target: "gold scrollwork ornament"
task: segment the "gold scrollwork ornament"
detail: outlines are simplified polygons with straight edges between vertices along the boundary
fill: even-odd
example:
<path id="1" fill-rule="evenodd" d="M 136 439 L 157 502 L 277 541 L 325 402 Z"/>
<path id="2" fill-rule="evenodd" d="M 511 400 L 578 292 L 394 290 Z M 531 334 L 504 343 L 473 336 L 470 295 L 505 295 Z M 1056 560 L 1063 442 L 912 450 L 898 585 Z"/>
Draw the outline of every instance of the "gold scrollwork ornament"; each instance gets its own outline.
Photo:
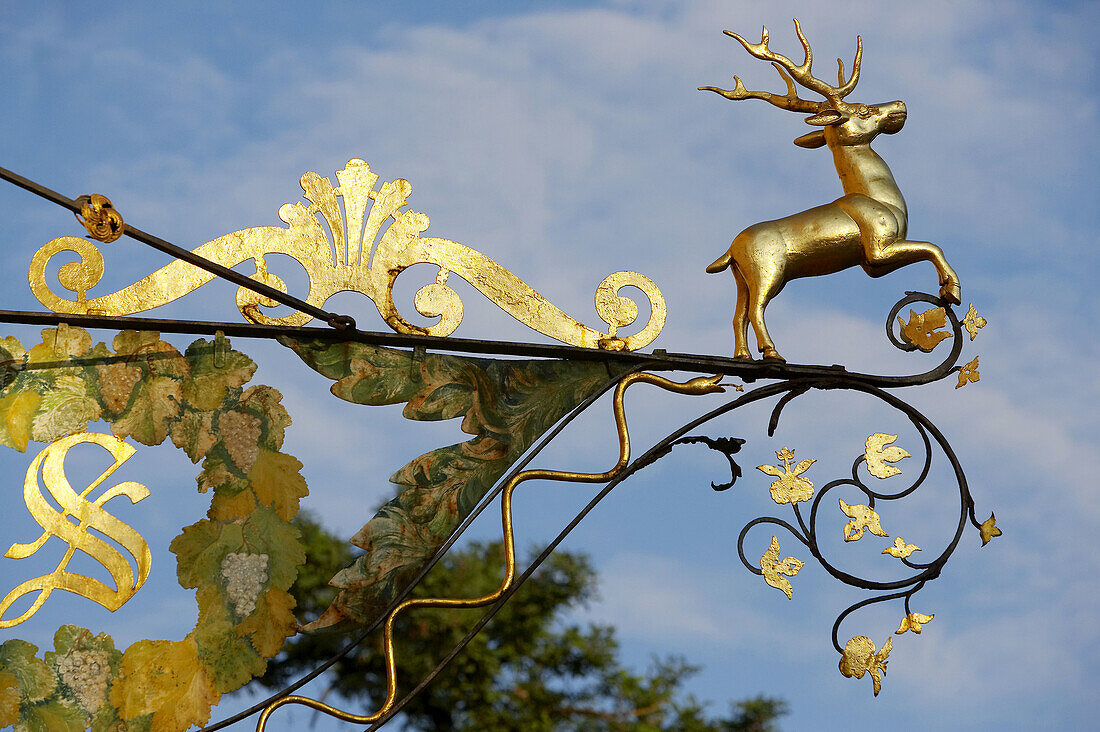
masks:
<path id="1" fill-rule="evenodd" d="M 151 555 L 148 545 L 139 533 L 104 509 L 104 505 L 115 496 L 126 496 L 134 504 L 149 496 L 149 491 L 144 485 L 129 481 L 111 487 L 93 501 L 86 500 L 89 495 L 134 454 L 135 449 L 121 439 L 108 434 L 86 432 L 74 434 L 51 443 L 36 456 L 26 474 L 24 485 L 24 499 L 31 514 L 44 531 L 33 543 L 13 543 L 4 555 L 9 558 L 21 559 L 34 555 L 53 535 L 67 543 L 68 547 L 54 572 L 20 583 L 0 601 L 0 629 L 19 624 L 37 612 L 56 588 L 81 595 L 112 611 L 117 610 L 132 597 L 148 578 L 151 564 Z M 64 461 L 70 449 L 82 443 L 98 444 L 114 457 L 113 463 L 79 494 L 74 491 L 65 474 Z M 97 579 L 67 571 L 66 567 L 78 549 L 87 554 L 107 569 L 116 585 L 113 589 Z M 39 594 L 30 607 L 13 620 L 3 620 L 3 615 L 16 600 L 36 590 Z M 137 569 L 136 577 L 130 563 L 121 552 L 89 531 L 91 528 L 121 545 L 134 559 Z M 63 510 L 59 512 L 43 496 L 42 485 Z M 41 470 L 42 486 L 37 478 Z"/>
<path id="2" fill-rule="evenodd" d="M 308 205 L 298 203 L 281 205 L 278 215 L 288 226 L 264 226 L 239 230 L 198 246 L 193 253 L 230 268 L 252 259 L 257 272 L 251 278 L 286 292 L 284 280 L 268 271 L 267 254 L 286 254 L 300 263 L 308 275 L 309 289 L 303 300 L 319 307 L 338 292 L 354 291 L 371 298 L 385 322 L 398 333 L 449 336 L 463 320 L 463 303 L 447 282 L 450 273 L 459 275 L 514 318 L 545 335 L 572 346 L 632 351 L 651 343 L 662 330 L 667 312 L 664 298 L 652 280 L 636 272 L 620 271 L 607 276 L 595 290 L 595 308 L 608 327 L 603 331 L 587 327 L 562 311 L 508 270 L 480 252 L 448 239 L 421 236 L 430 224 L 427 214 L 403 209 L 413 188 L 402 178 L 376 186 L 379 178 L 362 159 L 352 159 L 336 175 L 338 185 L 310 171 L 299 179 Z M 179 260 L 114 293 L 89 298 L 87 292 L 104 276 L 103 256 L 94 243 L 75 237 L 59 237 L 42 246 L 32 258 L 28 277 L 32 291 L 42 304 L 54 312 L 121 316 L 141 312 L 172 302 L 212 280 L 215 275 Z M 412 304 L 422 316 L 439 319 L 427 327 L 408 322 L 398 311 L 392 297 L 395 280 L 405 269 L 420 262 L 438 266 L 437 279 L 417 290 Z M 242 287 L 235 298 L 239 311 L 251 322 L 301 327 L 313 317 L 300 311 L 276 318 L 262 312 L 277 303 Z M 57 276 L 62 287 L 77 295 L 73 301 L 55 294 L 46 283 L 46 264 L 62 250 L 78 253 L 79 261 L 62 265 Z M 637 303 L 618 293 L 628 285 L 640 289 L 648 298 L 651 313 L 639 332 L 620 338 L 616 330 L 631 325 L 639 314 Z"/>

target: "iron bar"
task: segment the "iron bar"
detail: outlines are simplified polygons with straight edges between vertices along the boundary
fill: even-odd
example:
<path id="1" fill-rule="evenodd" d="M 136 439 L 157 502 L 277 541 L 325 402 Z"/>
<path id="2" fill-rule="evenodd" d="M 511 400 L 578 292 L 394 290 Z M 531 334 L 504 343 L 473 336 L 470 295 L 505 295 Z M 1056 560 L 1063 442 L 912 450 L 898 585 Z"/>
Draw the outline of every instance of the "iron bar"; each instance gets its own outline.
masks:
<path id="1" fill-rule="evenodd" d="M 123 233 L 138 241 L 226 280 L 321 320 L 336 329 L 355 326 L 354 320 L 347 316 L 331 313 L 233 270 L 166 241 L 126 223 L 123 228 Z M 82 211 L 81 203 L 4 168 L 0 167 L 0 178 L 78 214 Z"/>
<path id="2" fill-rule="evenodd" d="M 53 326 L 63 324 L 88 328 L 145 330 L 171 333 L 214 336 L 220 331 L 226 336 L 269 339 L 290 338 L 346 341 L 393 347 L 422 348 L 448 352 L 641 364 L 658 371 L 679 371 L 697 373 L 720 373 L 752 382 L 758 379 L 838 379 L 846 383 L 853 381 L 886 388 L 922 385 L 941 378 L 954 366 L 954 360 L 950 359 L 931 371 L 911 376 L 883 376 L 851 372 L 839 365 L 828 366 L 795 364 L 773 361 L 748 361 L 722 356 L 666 352 L 659 349 L 649 353 L 602 350 L 555 344 L 521 343 L 357 330 L 311 327 L 297 327 L 240 323 L 49 313 L 32 311 L 0 310 L 0 322 L 19 324 Z"/>

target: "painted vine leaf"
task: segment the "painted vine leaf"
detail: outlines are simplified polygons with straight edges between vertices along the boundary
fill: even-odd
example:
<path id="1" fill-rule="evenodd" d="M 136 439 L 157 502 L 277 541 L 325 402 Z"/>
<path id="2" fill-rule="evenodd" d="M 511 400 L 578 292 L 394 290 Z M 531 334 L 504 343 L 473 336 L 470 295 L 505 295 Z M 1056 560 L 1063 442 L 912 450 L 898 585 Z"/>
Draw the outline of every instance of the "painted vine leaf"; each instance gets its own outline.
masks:
<path id="1" fill-rule="evenodd" d="M 416 358 L 411 352 L 363 344 L 285 339 L 281 341 L 296 352 L 308 366 L 336 382 L 330 390 L 339 398 L 364 405 L 406 404 L 403 414 L 407 419 L 429 421 L 461 418 L 461 428 L 472 439 L 423 454 L 396 472 L 391 479 L 400 490 L 350 541 L 367 552 L 330 581 L 340 590 L 330 609 L 305 628 L 313 630 L 348 620 L 358 623 L 370 623 L 421 568 L 501 476 L 539 436 L 608 379 L 607 366 L 601 363 L 478 359 L 436 354 Z"/>

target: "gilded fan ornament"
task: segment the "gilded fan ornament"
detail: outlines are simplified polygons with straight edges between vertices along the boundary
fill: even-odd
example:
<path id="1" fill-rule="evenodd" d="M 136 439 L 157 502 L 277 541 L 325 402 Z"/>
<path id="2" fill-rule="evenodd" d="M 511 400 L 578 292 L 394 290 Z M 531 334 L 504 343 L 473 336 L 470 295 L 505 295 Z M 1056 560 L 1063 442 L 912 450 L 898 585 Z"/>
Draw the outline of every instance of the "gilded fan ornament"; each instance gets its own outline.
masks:
<path id="1" fill-rule="evenodd" d="M 573 319 L 493 259 L 462 244 L 442 238 L 421 236 L 429 227 L 428 215 L 405 208 L 413 187 L 404 178 L 378 184 L 379 177 L 362 159 L 352 159 L 335 175 L 339 185 L 311 171 L 299 179 L 308 204 L 286 203 L 278 211 L 285 226 L 261 226 L 233 232 L 195 248 L 192 253 L 229 269 L 251 259 L 256 271 L 251 278 L 286 293 L 285 282 L 269 269 L 267 255 L 287 254 L 304 267 L 309 281 L 305 302 L 319 308 L 337 292 L 359 292 L 372 300 L 386 323 L 398 333 L 443 337 L 452 334 L 463 319 L 463 307 L 458 295 L 447 283 L 452 274 L 462 277 L 508 314 L 542 334 L 571 346 L 612 350 L 635 350 L 651 343 L 659 335 L 666 318 L 665 300 L 651 279 L 635 272 L 621 271 L 607 276 L 596 289 L 594 307 L 608 328 L 596 330 Z M 29 272 L 30 289 L 44 306 L 57 313 L 120 316 L 143 312 L 174 301 L 214 279 L 214 275 L 179 260 L 112 294 L 89 296 L 104 274 L 104 259 L 95 243 L 70 235 L 51 240 L 33 255 Z M 420 316 L 439 319 L 430 326 L 413 325 L 400 314 L 392 298 L 395 281 L 405 269 L 420 262 L 438 266 L 436 279 L 415 292 L 413 304 Z M 305 311 L 277 317 L 263 312 L 278 303 L 241 287 L 235 299 L 240 313 L 252 323 L 301 327 L 314 317 Z M 648 298 L 650 313 L 645 325 L 635 334 L 619 337 L 618 329 L 632 325 L 639 315 L 638 304 L 618 292 L 629 285 L 640 289 Z M 47 263 L 64 250 L 77 253 L 80 260 L 62 265 L 57 274 L 61 287 L 76 295 L 72 300 L 54 293 L 46 279 Z"/>

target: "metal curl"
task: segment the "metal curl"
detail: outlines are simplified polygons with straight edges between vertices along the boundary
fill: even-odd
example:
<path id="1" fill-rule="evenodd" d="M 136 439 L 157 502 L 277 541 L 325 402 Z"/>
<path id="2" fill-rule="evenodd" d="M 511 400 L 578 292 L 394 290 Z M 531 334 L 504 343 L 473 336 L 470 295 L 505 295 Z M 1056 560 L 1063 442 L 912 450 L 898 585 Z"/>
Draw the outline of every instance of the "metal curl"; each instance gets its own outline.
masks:
<path id="1" fill-rule="evenodd" d="M 892 345 L 905 352 L 919 351 L 918 347 L 897 337 L 894 332 L 894 326 L 901 310 L 908 305 L 918 302 L 924 302 L 943 308 L 951 326 L 952 336 L 952 347 L 946 358 L 938 366 L 923 374 L 910 378 L 919 379 L 924 383 L 942 378 L 954 370 L 963 349 L 962 325 L 954 313 L 950 302 L 931 294 L 912 291 L 907 291 L 905 297 L 900 300 L 891 308 L 886 321 L 886 334 Z"/>
<path id="2" fill-rule="evenodd" d="M 744 551 L 744 541 L 749 531 L 755 526 L 761 524 L 771 524 L 778 525 L 784 528 L 803 544 L 813 551 L 813 549 L 805 537 L 793 526 L 787 522 L 775 517 L 767 516 L 759 517 L 751 521 L 743 528 L 738 537 L 737 546 L 739 556 L 742 562 L 749 571 L 757 575 L 763 575 L 762 570 L 748 561 Z"/>

